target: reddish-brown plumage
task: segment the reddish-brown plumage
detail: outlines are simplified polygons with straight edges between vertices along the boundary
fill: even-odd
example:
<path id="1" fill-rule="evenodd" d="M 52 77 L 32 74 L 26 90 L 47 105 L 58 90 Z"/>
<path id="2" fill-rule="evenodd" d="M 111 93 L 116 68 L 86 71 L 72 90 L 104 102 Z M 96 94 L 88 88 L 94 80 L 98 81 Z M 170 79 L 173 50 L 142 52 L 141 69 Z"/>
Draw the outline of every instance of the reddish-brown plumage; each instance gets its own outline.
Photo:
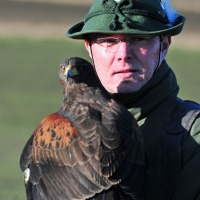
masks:
<path id="1" fill-rule="evenodd" d="M 34 139 L 33 146 L 43 148 L 44 146 L 49 147 L 52 149 L 54 149 L 58 148 L 58 143 L 60 148 L 65 148 L 69 145 L 72 140 L 78 136 L 78 133 L 76 129 L 69 120 L 62 116 L 57 113 L 52 113 L 54 114 L 49 115 L 43 119 L 34 133 Z"/>

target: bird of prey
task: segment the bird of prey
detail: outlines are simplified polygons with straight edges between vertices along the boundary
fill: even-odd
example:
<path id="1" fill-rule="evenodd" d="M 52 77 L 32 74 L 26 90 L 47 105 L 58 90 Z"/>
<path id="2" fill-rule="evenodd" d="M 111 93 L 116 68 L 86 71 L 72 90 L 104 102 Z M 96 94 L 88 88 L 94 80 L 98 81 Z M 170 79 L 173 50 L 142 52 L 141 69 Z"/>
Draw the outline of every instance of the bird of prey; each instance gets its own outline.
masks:
<path id="1" fill-rule="evenodd" d="M 83 200 L 87 199 L 94 200 L 126 200 L 137 199 L 141 200 L 145 198 L 145 189 L 146 171 L 144 149 L 141 133 L 136 121 L 124 106 L 114 100 L 110 94 L 104 89 L 99 80 L 91 63 L 79 57 L 71 57 L 65 59 L 59 66 L 58 76 L 63 89 L 64 98 L 58 111 L 45 117 L 40 123 L 27 142 L 21 154 L 20 161 L 20 167 L 24 175 L 26 194 L 28 200 Z"/>

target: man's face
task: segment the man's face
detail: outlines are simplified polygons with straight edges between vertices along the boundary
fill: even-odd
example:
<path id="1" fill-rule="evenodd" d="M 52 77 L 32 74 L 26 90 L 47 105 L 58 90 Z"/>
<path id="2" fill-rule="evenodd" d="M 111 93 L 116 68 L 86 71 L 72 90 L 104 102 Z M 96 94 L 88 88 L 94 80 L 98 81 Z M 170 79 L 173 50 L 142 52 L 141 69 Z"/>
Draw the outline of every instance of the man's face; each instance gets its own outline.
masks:
<path id="1" fill-rule="evenodd" d="M 85 39 L 85 45 L 91 57 L 93 57 L 95 67 L 100 80 L 102 84 L 108 92 L 115 93 L 124 93 L 133 92 L 137 91 L 149 81 L 153 74 L 158 64 L 159 56 L 160 51 L 160 64 L 165 57 L 169 46 L 171 41 L 171 37 L 169 36 L 164 37 L 164 40 L 161 47 L 161 53 L 160 50 L 160 39 L 158 36 L 154 37 L 141 35 L 136 37 L 130 40 L 134 42 L 127 42 L 123 40 L 131 37 L 132 35 L 118 34 L 116 35 L 102 35 L 92 36 L 91 40 L 96 42 L 91 42 L 91 50 L 90 48 L 89 41 Z M 110 47 L 114 38 L 123 39 L 119 43 L 117 47 Z M 105 43 L 102 39 L 95 41 L 100 38 L 106 38 Z M 136 40 L 136 42 L 133 41 Z"/>

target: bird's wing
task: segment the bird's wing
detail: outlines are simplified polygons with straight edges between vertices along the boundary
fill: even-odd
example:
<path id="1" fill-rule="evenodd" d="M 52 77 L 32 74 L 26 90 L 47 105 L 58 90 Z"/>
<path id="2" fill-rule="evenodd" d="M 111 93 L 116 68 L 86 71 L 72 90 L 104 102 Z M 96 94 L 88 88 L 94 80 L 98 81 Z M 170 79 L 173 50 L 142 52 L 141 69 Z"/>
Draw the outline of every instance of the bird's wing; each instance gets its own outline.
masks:
<path id="1" fill-rule="evenodd" d="M 27 197 L 29 193 L 35 194 L 35 200 L 42 199 L 87 199 L 102 191 L 110 188 L 111 186 L 119 183 L 124 192 L 133 196 L 139 191 L 138 187 L 142 189 L 142 184 L 145 176 L 144 163 L 144 152 L 141 134 L 136 122 L 131 114 L 122 106 L 112 100 L 108 101 L 101 106 L 102 101 L 98 98 L 96 102 L 92 101 L 88 104 L 84 102 L 82 103 L 73 102 L 73 104 L 64 104 L 58 113 L 50 115 L 43 119 L 25 146 L 21 156 L 20 163 L 23 172 L 28 168 L 30 169 L 30 177 L 29 182 L 32 186 L 27 188 Z"/>
<path id="2" fill-rule="evenodd" d="M 125 107 L 112 100 L 103 108 L 102 117 L 102 140 L 105 146 L 101 159 L 104 161 L 103 175 L 108 177 L 109 181 L 112 183 L 119 183 L 124 192 L 120 192 L 121 199 L 128 199 L 130 198 L 124 194 L 130 195 L 133 199 L 145 199 L 146 172 L 145 157 L 143 142 L 143 138 L 138 125 L 136 121 L 133 117 L 131 113 L 129 113 Z"/>
<path id="3" fill-rule="evenodd" d="M 72 119 L 69 113 L 71 113 L 66 111 L 66 107 L 63 107 L 61 113 L 72 120 L 74 125 L 80 133 L 82 142 L 91 143 L 96 150 L 95 157 L 86 164 L 92 165 L 101 177 L 104 177 L 110 185 L 121 183 L 120 184 L 125 193 L 134 197 L 142 197 L 139 199 L 143 199 L 144 194 L 146 170 L 145 165 L 144 147 L 141 133 L 138 125 L 132 114 L 128 112 L 126 108 L 112 99 L 105 101 L 104 100 L 99 93 L 91 93 L 91 99 L 87 97 L 89 104 L 86 106 L 81 105 L 81 110 L 82 115 L 73 115 Z M 80 104 L 74 104 L 74 108 L 69 107 L 76 110 Z M 96 136 L 100 136 L 99 140 L 93 140 Z M 87 119 L 84 117 L 85 113 L 87 113 Z M 88 95 L 89 91 L 84 93 Z M 87 107 L 87 111 L 83 110 Z M 94 95 L 97 98 L 93 98 Z"/>
<path id="4" fill-rule="evenodd" d="M 28 168 L 30 169 L 30 181 L 32 185 L 32 190 L 35 190 L 40 196 L 44 196 L 48 199 L 50 194 L 52 199 L 84 199 L 89 197 L 102 190 L 109 187 L 109 184 L 102 178 L 97 170 L 93 168 L 92 163 L 96 162 L 95 156 L 98 151 L 93 147 L 97 146 L 98 138 L 93 135 L 90 129 L 91 140 L 95 140 L 92 145 L 86 143 L 87 137 L 84 141 L 70 121 L 57 113 L 54 114 L 50 115 L 43 119 L 31 137 L 26 144 L 21 155 L 20 162 L 21 170 L 24 171 Z"/>

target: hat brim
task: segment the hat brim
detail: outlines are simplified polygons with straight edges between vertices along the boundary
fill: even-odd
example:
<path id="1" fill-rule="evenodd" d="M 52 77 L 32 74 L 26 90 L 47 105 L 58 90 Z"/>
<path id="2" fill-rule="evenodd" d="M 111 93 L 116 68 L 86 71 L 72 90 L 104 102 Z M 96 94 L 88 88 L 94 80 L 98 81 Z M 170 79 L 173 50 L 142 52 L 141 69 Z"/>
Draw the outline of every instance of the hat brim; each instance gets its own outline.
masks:
<path id="1" fill-rule="evenodd" d="M 108 28 L 112 19 L 113 15 L 108 14 L 106 19 L 104 15 L 101 19 L 101 16 L 90 18 L 85 24 L 84 21 L 83 21 L 76 24 L 69 29 L 66 34 L 69 38 L 76 39 L 85 39 L 87 34 L 99 33 L 104 34 L 135 34 L 156 35 L 169 35 L 173 36 L 178 34 L 182 31 L 184 24 L 186 20 L 184 16 L 179 15 L 174 25 L 170 27 L 155 19 L 143 16 L 139 16 L 137 15 L 133 16 L 131 20 L 133 21 L 135 27 L 131 28 L 127 27 L 127 26 L 122 20 L 120 23 L 121 28 L 119 28 L 116 30 L 112 30 Z M 143 23 L 137 23 L 139 22 L 137 21 L 141 22 Z"/>

